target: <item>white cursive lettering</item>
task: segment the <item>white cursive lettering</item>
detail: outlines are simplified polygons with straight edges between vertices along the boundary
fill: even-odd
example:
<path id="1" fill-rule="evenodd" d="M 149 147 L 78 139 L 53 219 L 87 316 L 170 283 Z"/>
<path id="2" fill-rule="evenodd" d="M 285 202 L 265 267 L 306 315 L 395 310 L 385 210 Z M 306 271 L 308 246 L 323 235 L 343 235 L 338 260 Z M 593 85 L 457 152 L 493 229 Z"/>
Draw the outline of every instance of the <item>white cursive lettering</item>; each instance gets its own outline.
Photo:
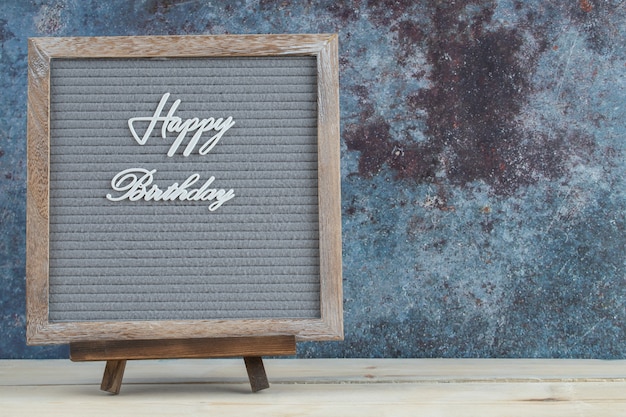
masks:
<path id="1" fill-rule="evenodd" d="M 210 138 L 199 148 L 198 152 L 201 156 L 209 153 L 222 137 L 235 123 L 232 116 L 225 119 L 221 118 L 216 119 L 212 117 L 205 119 L 194 118 L 183 120 L 174 114 L 182 101 L 178 98 L 171 106 L 166 116 L 161 115 L 170 96 L 170 93 L 164 93 L 153 115 L 148 116 L 133 117 L 127 120 L 129 128 L 134 138 L 139 145 L 145 145 L 148 139 L 157 125 L 158 122 L 162 122 L 161 131 L 161 136 L 165 139 L 168 133 L 177 133 L 178 135 L 170 147 L 167 156 L 172 157 L 176 152 L 188 133 L 195 132 L 188 143 L 183 152 L 183 156 L 188 157 L 196 147 L 203 133 L 213 130 L 217 133 Z M 142 137 L 137 134 L 134 123 L 137 122 L 150 122 Z"/>
<path id="2" fill-rule="evenodd" d="M 149 170 L 142 168 L 130 168 L 117 173 L 111 181 L 111 187 L 116 191 L 123 194 L 116 196 L 109 194 L 105 195 L 107 199 L 115 202 L 127 199 L 131 201 L 145 200 L 146 201 L 172 201 L 176 200 L 183 201 L 215 201 L 208 206 L 209 211 L 214 211 L 226 202 L 235 197 L 233 188 L 227 191 L 223 189 L 209 188 L 216 178 L 212 176 L 199 188 L 189 188 L 200 180 L 200 175 L 196 173 L 189 176 L 182 184 L 174 183 L 164 190 L 153 184 L 154 174 L 158 171 L 155 169 Z"/>

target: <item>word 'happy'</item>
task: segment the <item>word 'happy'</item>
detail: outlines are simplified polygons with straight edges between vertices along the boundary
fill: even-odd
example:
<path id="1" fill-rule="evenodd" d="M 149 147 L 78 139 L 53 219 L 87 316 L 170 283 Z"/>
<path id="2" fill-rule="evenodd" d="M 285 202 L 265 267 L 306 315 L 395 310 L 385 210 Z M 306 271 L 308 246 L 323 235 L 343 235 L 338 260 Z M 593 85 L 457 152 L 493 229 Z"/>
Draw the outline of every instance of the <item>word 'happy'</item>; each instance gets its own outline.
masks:
<path id="1" fill-rule="evenodd" d="M 217 132 L 211 137 L 199 148 L 198 152 L 201 156 L 209 153 L 222 137 L 235 123 L 232 117 L 216 119 L 212 117 L 205 119 L 200 119 L 196 117 L 184 120 L 175 115 L 181 100 L 177 98 L 171 106 L 166 116 L 161 115 L 170 96 L 170 93 L 164 93 L 153 115 L 151 116 L 141 116 L 128 119 L 128 126 L 134 138 L 139 145 L 145 145 L 159 122 L 162 122 L 161 129 L 161 137 L 165 139 L 168 133 L 177 133 L 178 135 L 170 147 L 167 156 L 172 157 L 176 152 L 188 133 L 194 133 L 183 152 L 183 156 L 188 157 L 196 147 L 203 133 L 213 131 Z M 137 122 L 149 122 L 148 126 L 142 137 L 138 135 L 134 125 Z"/>

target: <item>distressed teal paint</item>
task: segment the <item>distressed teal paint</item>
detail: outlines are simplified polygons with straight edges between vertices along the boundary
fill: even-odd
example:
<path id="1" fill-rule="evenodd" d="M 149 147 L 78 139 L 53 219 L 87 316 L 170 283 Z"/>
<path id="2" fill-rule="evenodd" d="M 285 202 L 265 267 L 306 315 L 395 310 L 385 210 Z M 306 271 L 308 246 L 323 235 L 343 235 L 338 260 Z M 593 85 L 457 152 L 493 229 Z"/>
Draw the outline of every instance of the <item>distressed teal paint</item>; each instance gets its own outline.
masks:
<path id="1" fill-rule="evenodd" d="M 340 42 L 345 328 L 345 342 L 300 344 L 300 357 L 563 357 L 626 358 L 626 271 L 624 254 L 626 101 L 626 5 L 618 1 L 410 1 L 301 2 L 297 1 L 34 1 L 6 0 L 0 4 L 0 107 L 0 257 L 2 288 L 0 295 L 0 358 L 66 357 L 66 347 L 28 347 L 24 345 L 26 65 L 26 39 L 31 36 L 81 36 L 190 34 L 339 32 Z"/>

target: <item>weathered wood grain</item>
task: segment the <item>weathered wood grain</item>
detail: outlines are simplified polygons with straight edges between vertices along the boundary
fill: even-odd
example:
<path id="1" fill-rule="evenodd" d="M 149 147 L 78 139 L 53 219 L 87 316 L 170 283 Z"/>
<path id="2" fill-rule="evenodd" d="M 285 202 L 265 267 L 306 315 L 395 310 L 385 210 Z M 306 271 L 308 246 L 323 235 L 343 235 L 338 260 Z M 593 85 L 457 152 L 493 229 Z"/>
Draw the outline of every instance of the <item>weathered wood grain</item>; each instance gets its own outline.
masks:
<path id="1" fill-rule="evenodd" d="M 48 311 L 49 227 L 48 195 L 49 173 L 49 59 L 44 51 L 34 41 L 29 40 L 28 47 L 29 61 L 28 66 L 27 157 L 26 254 L 27 298 L 26 302 L 27 314 L 27 342 L 32 343 L 47 325 Z"/>
<path id="2" fill-rule="evenodd" d="M 322 309 L 322 317 L 337 334 L 343 334 L 342 259 L 341 216 L 340 143 L 336 138 L 340 136 L 339 107 L 339 96 L 335 92 L 339 90 L 338 65 L 338 37 L 334 35 L 321 51 L 318 61 L 318 97 L 319 105 L 318 128 L 318 182 L 320 190 L 319 197 L 320 253 L 321 285 Z"/>
<path id="3" fill-rule="evenodd" d="M 104 57 L 117 58 L 134 57 L 163 58 L 176 58 L 210 56 L 265 56 L 288 55 L 316 55 L 337 35 L 331 34 L 289 34 L 259 35 L 253 35 L 181 36 L 126 36 L 104 37 L 80 37 L 32 38 L 34 42 L 45 51 L 46 56 L 58 58 L 95 58 Z"/>

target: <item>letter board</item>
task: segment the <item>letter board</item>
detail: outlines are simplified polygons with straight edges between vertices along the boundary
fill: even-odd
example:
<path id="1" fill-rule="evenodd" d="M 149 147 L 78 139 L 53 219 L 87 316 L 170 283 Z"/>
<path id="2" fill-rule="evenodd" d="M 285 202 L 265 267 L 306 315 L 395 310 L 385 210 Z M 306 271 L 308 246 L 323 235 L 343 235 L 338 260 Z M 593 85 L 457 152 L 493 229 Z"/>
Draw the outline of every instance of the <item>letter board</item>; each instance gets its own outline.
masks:
<path id="1" fill-rule="evenodd" d="M 81 340 L 202 337 L 294 334 L 300 339 L 335 339 L 341 336 L 341 264 L 336 37 L 328 35 L 268 35 L 264 36 L 83 38 L 40 38 L 30 40 L 28 163 L 28 337 L 30 343 L 56 343 Z"/>

